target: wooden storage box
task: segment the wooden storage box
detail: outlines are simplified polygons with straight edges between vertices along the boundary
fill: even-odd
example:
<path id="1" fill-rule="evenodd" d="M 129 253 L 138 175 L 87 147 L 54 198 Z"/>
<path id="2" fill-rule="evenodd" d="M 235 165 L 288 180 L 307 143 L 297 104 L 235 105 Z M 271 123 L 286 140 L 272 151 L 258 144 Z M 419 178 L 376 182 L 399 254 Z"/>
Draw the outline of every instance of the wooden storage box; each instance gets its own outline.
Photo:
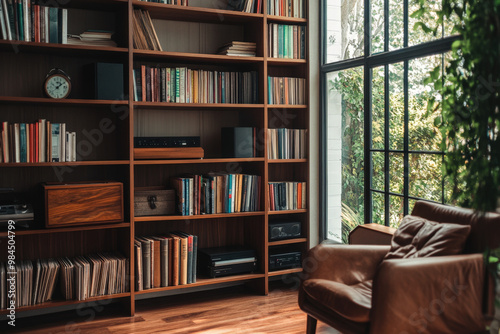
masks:
<path id="1" fill-rule="evenodd" d="M 45 212 L 45 226 L 49 228 L 93 224 L 97 224 L 117 222 L 123 222 L 124 218 L 123 195 L 123 184 L 118 182 L 90 182 L 85 183 L 64 183 L 44 184 Z"/>
<path id="2" fill-rule="evenodd" d="M 168 190 L 161 187 L 147 187 L 145 188 L 136 188 L 134 196 L 134 213 L 135 217 L 144 216 L 174 215 L 175 211 L 175 190 Z"/>

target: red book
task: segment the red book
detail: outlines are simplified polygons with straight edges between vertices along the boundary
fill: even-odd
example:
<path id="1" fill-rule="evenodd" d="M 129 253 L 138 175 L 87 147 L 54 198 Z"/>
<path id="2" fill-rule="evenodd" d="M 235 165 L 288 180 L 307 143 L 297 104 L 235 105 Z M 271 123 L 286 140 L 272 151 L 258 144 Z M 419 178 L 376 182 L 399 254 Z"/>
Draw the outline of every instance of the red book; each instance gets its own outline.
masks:
<path id="1" fill-rule="evenodd" d="M 302 209 L 302 183 L 300 182 L 298 182 L 297 187 L 297 209 Z"/>
<path id="2" fill-rule="evenodd" d="M 35 150 L 36 152 L 35 145 L 35 139 L 34 141 L 35 135 L 35 126 L 32 122 L 30 125 L 29 123 L 30 133 L 30 155 L 30 161 L 32 162 L 36 162 L 35 159 Z"/>
<path id="3" fill-rule="evenodd" d="M 40 6 L 38 5 L 34 5 L 34 22 L 35 42 L 40 42 Z"/>
<path id="4" fill-rule="evenodd" d="M 39 155 L 39 122 L 36 122 L 35 127 L 35 152 L 36 150 L 35 157 L 35 162 L 40 162 Z"/>
<path id="5" fill-rule="evenodd" d="M 141 65 L 141 73 L 142 97 L 142 101 L 145 102 L 146 100 L 146 77 L 145 70 L 146 72 L 146 67 L 145 65 Z"/>

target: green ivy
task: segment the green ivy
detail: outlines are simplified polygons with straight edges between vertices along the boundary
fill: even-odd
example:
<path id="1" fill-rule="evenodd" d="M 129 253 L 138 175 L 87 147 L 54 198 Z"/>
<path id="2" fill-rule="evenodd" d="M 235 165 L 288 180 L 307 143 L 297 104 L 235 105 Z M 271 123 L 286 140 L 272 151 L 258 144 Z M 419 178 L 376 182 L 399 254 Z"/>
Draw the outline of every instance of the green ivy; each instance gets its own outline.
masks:
<path id="1" fill-rule="evenodd" d="M 433 111 L 441 107 L 442 111 L 441 116 L 437 117 L 434 124 L 439 126 L 443 139 L 442 148 L 446 153 L 443 171 L 453 185 L 453 199 L 463 206 L 473 208 L 479 212 L 494 211 L 497 206 L 497 199 L 500 195 L 500 81 L 500 0 L 443 0 L 442 9 L 434 12 L 438 18 L 433 28 L 419 21 L 415 26 L 426 32 L 437 34 L 443 22 L 453 22 L 452 32 L 460 34 L 461 38 L 453 43 L 451 55 L 443 75 L 439 67 L 432 71 L 425 82 L 434 84 L 434 88 L 442 91 L 442 101 L 433 98 L 429 98 L 428 110 Z M 411 15 L 420 20 L 430 11 L 425 7 L 425 0 L 419 0 L 420 8 Z"/>

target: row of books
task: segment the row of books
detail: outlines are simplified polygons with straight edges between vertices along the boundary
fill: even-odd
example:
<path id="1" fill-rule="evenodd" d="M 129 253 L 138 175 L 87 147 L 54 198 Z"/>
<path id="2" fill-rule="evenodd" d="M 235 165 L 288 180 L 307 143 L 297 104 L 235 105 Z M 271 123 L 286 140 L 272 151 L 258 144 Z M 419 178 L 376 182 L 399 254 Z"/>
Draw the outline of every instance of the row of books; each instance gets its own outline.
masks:
<path id="1" fill-rule="evenodd" d="M 304 0 L 268 0 L 267 4 L 268 14 L 273 15 L 291 17 L 300 18 L 304 18 L 305 16 Z"/>
<path id="2" fill-rule="evenodd" d="M 0 309 L 6 309 L 10 304 L 9 300 L 15 299 L 15 307 L 29 306 L 43 303 L 52 300 L 58 289 L 63 300 L 85 300 L 91 297 L 122 293 L 128 291 L 128 260 L 119 254 L 99 253 L 74 258 L 38 259 L 33 261 L 27 260 L 18 261 L 15 265 L 0 262 Z M 15 282 L 15 295 L 10 290 L 12 282 Z"/>
<path id="3" fill-rule="evenodd" d="M 218 54 L 233 56 L 256 57 L 256 42 L 249 42 L 233 41 L 224 45 L 218 50 Z"/>
<path id="4" fill-rule="evenodd" d="M 134 243 L 135 256 L 136 290 L 141 291 L 147 289 L 196 283 L 198 236 L 193 235 L 178 231 L 169 233 L 163 236 L 136 237 Z"/>
<path id="5" fill-rule="evenodd" d="M 188 0 L 139 0 L 141 1 L 157 3 L 168 4 L 173 5 L 188 6 Z"/>
<path id="6" fill-rule="evenodd" d="M 307 130 L 303 129 L 295 129 L 279 128 L 277 129 L 267 129 L 268 139 L 267 143 L 268 145 L 268 159 L 302 159 L 306 158 L 306 138 Z"/>
<path id="7" fill-rule="evenodd" d="M 134 48 L 148 50 L 163 51 L 150 16 L 149 12 L 146 10 L 135 9 L 133 13 L 133 42 Z"/>
<path id="8" fill-rule="evenodd" d="M 0 3 L 0 25 L 1 35 L 4 40 L 50 43 L 58 43 L 67 44 L 67 39 L 68 14 L 67 9 L 50 7 L 37 5 L 35 1 L 29 0 L 2 0 Z"/>
<path id="9" fill-rule="evenodd" d="M 301 59 L 305 59 L 306 46 L 305 37 L 306 26 L 289 25 L 270 23 L 268 31 L 269 57 L 280 58 Z"/>
<path id="10" fill-rule="evenodd" d="M 262 0 L 228 0 L 228 2 L 227 9 L 230 10 L 243 12 L 248 13 L 262 13 Z"/>
<path id="11" fill-rule="evenodd" d="M 306 80 L 303 78 L 279 77 L 274 77 L 268 76 L 268 104 L 302 105 L 306 103 Z"/>
<path id="12" fill-rule="evenodd" d="M 134 97 L 135 101 L 160 102 L 185 103 L 258 103 L 258 75 L 256 71 L 248 72 L 227 72 L 190 69 L 185 67 L 169 68 L 150 67 L 142 65 L 140 69 L 134 69 L 134 80 L 135 84 Z"/>
<path id="13" fill-rule="evenodd" d="M 177 200 L 177 210 L 182 215 L 191 215 L 244 212 L 260 211 L 260 192 L 261 176 L 242 174 L 230 174 L 223 172 L 219 173 L 210 173 L 207 175 L 191 175 L 184 177 L 179 177 L 172 179 L 172 186 L 176 190 Z"/>
<path id="14" fill-rule="evenodd" d="M 269 207 L 271 211 L 293 210 L 302 209 L 306 209 L 306 182 L 269 182 L 269 196 L 270 200 Z"/>
<path id="15" fill-rule="evenodd" d="M 35 123 L 18 123 L 10 124 L 7 122 L 2 122 L 0 142 L 0 162 L 10 163 L 9 162 L 19 163 L 26 162 L 30 163 L 39 162 L 63 162 L 76 161 L 76 132 L 66 131 L 66 123 L 52 123 L 44 119 L 41 119 Z"/>

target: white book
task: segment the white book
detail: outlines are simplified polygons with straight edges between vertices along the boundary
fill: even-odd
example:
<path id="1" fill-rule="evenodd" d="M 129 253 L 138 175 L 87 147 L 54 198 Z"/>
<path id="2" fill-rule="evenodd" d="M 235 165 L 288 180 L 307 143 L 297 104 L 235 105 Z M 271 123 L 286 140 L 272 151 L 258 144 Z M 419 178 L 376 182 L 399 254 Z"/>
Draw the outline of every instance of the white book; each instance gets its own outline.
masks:
<path id="1" fill-rule="evenodd" d="M 52 141 L 52 162 L 59 162 L 60 160 L 60 124 L 58 123 L 53 123 L 51 124 L 52 132 L 52 137 L 51 135 Z"/>
<path id="2" fill-rule="evenodd" d="M 29 41 L 31 40 L 30 27 L 30 4 L 29 0 L 23 0 L 23 4 L 24 28 L 24 41 Z"/>
<path id="3" fill-rule="evenodd" d="M 67 132 L 65 134 L 65 161 L 67 162 L 71 161 L 71 154 L 72 142 L 72 138 L 71 133 Z"/>
<path id="4" fill-rule="evenodd" d="M 45 28 L 43 33 L 45 37 L 45 42 L 48 43 L 49 43 L 50 39 L 49 34 L 49 28 L 50 24 L 49 17 L 49 7 L 44 6 L 40 8 L 44 9 L 43 10 L 44 19 L 45 23 Z"/>
<path id="5" fill-rule="evenodd" d="M 2 36 L 2 39 L 7 40 L 8 38 L 7 30 L 6 28 L 9 24 L 9 22 L 5 20 L 5 16 L 4 11 L 6 12 L 7 11 L 6 7 L 4 8 L 3 9 L 1 3 L 0 6 L 0 28 Z"/>
<path id="6" fill-rule="evenodd" d="M 64 8 L 62 9 L 58 9 L 62 11 L 62 22 L 59 22 L 59 23 L 62 27 L 62 44 L 67 44 L 68 42 L 68 38 L 67 40 L 68 34 L 67 28 L 68 24 L 68 10 Z"/>
<path id="7" fill-rule="evenodd" d="M 66 125 L 65 123 L 61 123 L 60 134 L 60 156 L 61 162 L 65 162 L 66 160 Z"/>
<path id="8" fill-rule="evenodd" d="M 5 20 L 5 24 L 7 33 L 7 39 L 9 40 L 13 40 L 12 35 L 12 33 L 10 23 L 10 19 L 7 4 L 6 0 L 2 0 L 2 4 L 0 6 L 0 10 L 1 12 L 3 6 L 3 12 Z"/>
<path id="9" fill-rule="evenodd" d="M 76 132 L 73 132 L 71 133 L 72 137 L 72 142 L 71 157 L 71 161 L 77 161 L 76 158 Z"/>

